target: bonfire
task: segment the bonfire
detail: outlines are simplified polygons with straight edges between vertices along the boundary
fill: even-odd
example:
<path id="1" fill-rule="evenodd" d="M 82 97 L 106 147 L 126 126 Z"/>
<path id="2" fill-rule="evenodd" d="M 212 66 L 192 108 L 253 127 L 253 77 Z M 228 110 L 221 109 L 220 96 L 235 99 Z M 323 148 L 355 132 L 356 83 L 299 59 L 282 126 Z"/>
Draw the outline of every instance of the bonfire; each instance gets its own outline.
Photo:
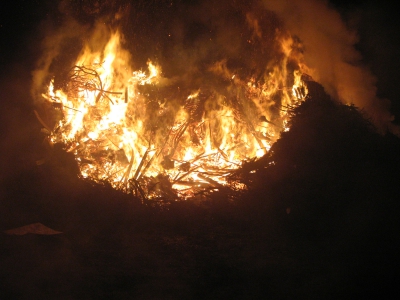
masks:
<path id="1" fill-rule="evenodd" d="M 227 187 L 238 190 L 247 188 L 242 182 L 229 179 L 231 174 L 241 167 L 244 162 L 262 157 L 279 137 L 280 132 L 289 130 L 290 109 L 300 104 L 307 97 L 307 88 L 303 81 L 301 62 L 297 61 L 291 37 L 281 36 L 281 57 L 268 66 L 262 75 L 244 77 L 229 68 L 226 60 L 217 61 L 206 70 L 213 79 L 206 85 L 187 88 L 181 85 L 182 81 L 164 77 L 161 66 L 149 60 L 147 64 L 148 70 L 131 70 L 128 64 L 130 54 L 123 48 L 120 31 L 111 32 L 108 42 L 98 52 L 86 46 L 68 73 L 67 79 L 56 87 L 52 78 L 42 96 L 51 106 L 50 112 L 57 120 L 54 126 L 50 125 L 36 112 L 38 118 L 43 125 L 49 144 L 61 143 L 66 151 L 73 153 L 79 167 L 81 176 L 97 182 L 107 182 L 115 188 L 145 199 L 173 200 L 186 199 Z"/>

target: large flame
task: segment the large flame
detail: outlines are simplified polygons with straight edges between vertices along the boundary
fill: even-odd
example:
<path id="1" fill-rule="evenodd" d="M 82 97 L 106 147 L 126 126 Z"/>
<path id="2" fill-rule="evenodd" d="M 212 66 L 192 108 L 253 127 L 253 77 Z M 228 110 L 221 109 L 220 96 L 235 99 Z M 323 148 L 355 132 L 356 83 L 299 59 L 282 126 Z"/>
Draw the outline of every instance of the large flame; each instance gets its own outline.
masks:
<path id="1" fill-rule="evenodd" d="M 224 90 L 208 85 L 185 91 L 163 76 L 161 66 L 149 61 L 147 71 L 130 69 L 128 52 L 121 47 L 121 34 L 115 31 L 101 52 L 94 52 L 87 46 L 77 60 L 69 75 L 68 80 L 62 88 L 55 89 L 52 81 L 44 98 L 63 114 L 48 138 L 53 143 L 62 143 L 66 150 L 74 154 L 83 177 L 99 181 L 108 181 L 113 187 L 129 192 L 135 192 L 146 198 L 164 197 L 169 198 L 188 197 L 205 188 L 217 189 L 226 184 L 226 177 L 246 159 L 263 156 L 279 137 L 279 133 L 288 129 L 288 109 L 304 101 L 308 90 L 302 81 L 300 68 L 289 68 L 288 60 L 293 58 L 291 47 L 293 42 L 290 38 L 281 38 L 283 58 L 267 67 L 262 77 L 241 78 L 234 70 L 230 70 L 224 60 L 215 62 L 208 70 L 226 83 Z"/>

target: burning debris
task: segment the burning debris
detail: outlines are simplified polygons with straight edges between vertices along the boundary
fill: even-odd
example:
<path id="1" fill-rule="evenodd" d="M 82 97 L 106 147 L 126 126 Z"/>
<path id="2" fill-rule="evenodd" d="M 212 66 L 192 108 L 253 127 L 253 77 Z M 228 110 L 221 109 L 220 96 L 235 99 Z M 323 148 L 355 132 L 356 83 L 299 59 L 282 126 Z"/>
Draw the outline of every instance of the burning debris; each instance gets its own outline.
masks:
<path id="1" fill-rule="evenodd" d="M 218 76 L 224 84 L 198 86 L 197 91 L 180 89 L 179 82 L 175 83 L 162 75 L 161 67 L 148 61 L 148 71 L 128 71 L 126 66 L 121 69 L 121 59 L 117 56 L 124 54 L 120 44 L 120 33 L 112 34 L 102 53 L 93 53 L 86 49 L 70 71 L 67 79 L 59 88 L 55 88 L 54 79 L 50 83 L 47 92 L 42 95 L 50 104 L 58 119 L 53 130 L 36 114 L 48 134 L 48 139 L 51 144 L 61 143 L 67 152 L 73 153 L 80 168 L 81 176 L 99 182 L 108 181 L 113 187 L 146 199 L 175 199 L 192 197 L 197 194 L 220 189 L 229 184 L 229 175 L 240 167 L 245 160 L 263 156 L 277 139 L 281 130 L 287 130 L 288 115 L 285 107 L 296 105 L 306 98 L 307 89 L 301 78 L 300 69 L 289 70 L 287 56 L 260 79 L 239 77 L 222 62 L 224 74 L 211 68 L 210 75 Z"/>
<path id="2" fill-rule="evenodd" d="M 354 103 L 365 109 L 376 125 L 389 126 L 389 113 L 376 97 L 373 76 L 360 65 L 358 52 L 354 49 L 355 35 L 348 30 L 338 14 L 321 2 L 297 1 L 290 3 L 254 0 L 246 2 L 224 1 L 217 3 L 210 1 L 196 1 L 192 3 L 169 1 L 143 2 L 138 6 L 124 1 L 119 4 L 108 2 L 94 10 L 88 9 L 87 4 L 63 2 L 63 13 L 70 16 L 44 43 L 46 50 L 35 71 L 32 92 L 45 108 L 37 111 L 36 115 L 50 144 L 60 144 L 68 152 L 73 154 L 79 167 L 81 176 L 99 182 L 107 182 L 117 189 L 148 199 L 184 199 L 226 187 L 241 189 L 246 188 L 243 182 L 233 182 L 231 175 L 245 163 L 266 154 L 283 131 L 288 131 L 289 112 L 305 99 L 308 93 L 304 80 L 315 79 L 332 98 L 347 104 Z"/>

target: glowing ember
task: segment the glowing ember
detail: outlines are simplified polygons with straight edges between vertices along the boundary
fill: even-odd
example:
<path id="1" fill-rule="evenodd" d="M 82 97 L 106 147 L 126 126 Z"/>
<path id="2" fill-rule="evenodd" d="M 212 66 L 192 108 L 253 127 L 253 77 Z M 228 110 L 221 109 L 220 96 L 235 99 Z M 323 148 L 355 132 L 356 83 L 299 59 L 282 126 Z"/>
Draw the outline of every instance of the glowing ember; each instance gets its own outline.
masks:
<path id="1" fill-rule="evenodd" d="M 262 78 L 241 78 L 227 67 L 226 61 L 218 61 L 209 70 L 228 85 L 223 91 L 210 85 L 185 92 L 162 75 L 161 67 L 149 61 L 147 72 L 130 70 L 128 65 L 129 55 L 120 45 L 120 33 L 114 32 L 102 52 L 92 52 L 87 46 L 77 60 L 69 75 L 67 84 L 56 90 L 52 81 L 49 85 L 48 92 L 42 96 L 63 114 L 48 138 L 53 143 L 62 143 L 67 151 L 74 153 L 83 177 L 98 181 L 108 181 L 114 188 L 132 192 L 147 198 L 187 198 L 204 189 L 218 189 L 227 183 L 227 176 L 239 167 L 244 160 L 263 156 L 278 138 L 281 131 L 287 130 L 288 115 L 287 108 L 299 104 L 307 96 L 307 90 L 301 79 L 302 75 L 298 67 L 289 69 L 288 59 L 293 59 L 290 38 L 281 42 L 284 58 L 269 67 Z"/>

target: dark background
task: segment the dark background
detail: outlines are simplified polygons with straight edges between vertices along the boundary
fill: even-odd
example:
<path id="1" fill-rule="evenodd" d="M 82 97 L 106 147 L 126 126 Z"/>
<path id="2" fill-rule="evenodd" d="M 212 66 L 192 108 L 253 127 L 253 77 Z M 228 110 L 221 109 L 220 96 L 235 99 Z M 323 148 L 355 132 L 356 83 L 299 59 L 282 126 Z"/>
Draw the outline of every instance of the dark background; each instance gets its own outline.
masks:
<path id="1" fill-rule="evenodd" d="M 217 193 L 206 203 L 179 202 L 166 206 L 146 206 L 133 196 L 77 179 L 73 158 L 61 149 L 47 150 L 43 143 L 30 94 L 31 72 L 40 53 L 44 19 L 61 25 L 64 17 L 58 12 L 58 3 L 51 1 L 2 1 L 0 9 L 0 81 L 0 158 L 0 227 L 1 231 L 36 222 L 40 222 L 64 233 L 56 236 L 27 235 L 18 237 L 0 233 L 0 296 L 10 299 L 161 299 L 208 299 L 313 298 L 336 299 L 373 297 L 389 298 L 398 292 L 399 278 L 399 210 L 400 140 L 389 133 L 383 136 L 375 133 L 357 109 L 335 103 L 315 84 L 310 86 L 312 98 L 294 112 L 292 127 L 273 148 L 270 156 L 244 168 L 243 177 L 251 187 L 249 192 L 236 194 L 233 202 L 228 200 L 231 194 Z M 358 29 L 360 40 L 357 46 L 367 64 L 377 77 L 378 94 L 392 101 L 392 111 L 398 121 L 400 114 L 399 56 L 398 20 L 395 5 L 376 1 L 331 1 L 351 27 Z M 35 161 L 47 157 L 47 164 L 36 166 Z M 275 166 L 264 169 L 272 160 Z M 88 7 L 97 1 L 86 1 Z M 249 176 L 248 170 L 257 171 Z"/>
<path id="2" fill-rule="evenodd" d="M 359 42 L 356 46 L 362 54 L 365 63 L 377 77 L 378 96 L 389 99 L 392 103 L 391 110 L 395 117 L 395 122 L 398 123 L 400 118 L 400 101 L 398 97 L 400 88 L 397 83 L 400 71 L 400 62 L 398 51 L 400 44 L 400 38 L 398 34 L 399 22 L 397 15 L 396 5 L 391 2 L 370 0 L 364 1 L 330 1 L 331 5 L 339 11 L 349 27 L 358 31 L 359 35 Z M 39 54 L 41 41 L 43 37 L 43 20 L 49 20 L 61 24 L 64 18 L 59 11 L 57 1 L 3 1 L 1 5 L 0 32 L 0 64 L 3 74 L 10 72 L 9 67 L 16 68 L 15 64 L 24 66 L 24 70 L 31 70 Z M 106 1 L 83 1 L 76 7 L 94 7 L 96 2 L 102 3 Z M 142 1 L 130 1 L 135 4 L 145 6 Z M 169 2 L 161 0 L 160 4 L 154 4 L 154 6 L 166 6 L 164 2 Z M 86 12 L 85 19 L 88 15 L 93 17 L 93 14 Z M 177 1 L 181 2 L 199 2 L 197 1 Z M 151 7 L 152 3 L 150 2 L 147 6 Z"/>

